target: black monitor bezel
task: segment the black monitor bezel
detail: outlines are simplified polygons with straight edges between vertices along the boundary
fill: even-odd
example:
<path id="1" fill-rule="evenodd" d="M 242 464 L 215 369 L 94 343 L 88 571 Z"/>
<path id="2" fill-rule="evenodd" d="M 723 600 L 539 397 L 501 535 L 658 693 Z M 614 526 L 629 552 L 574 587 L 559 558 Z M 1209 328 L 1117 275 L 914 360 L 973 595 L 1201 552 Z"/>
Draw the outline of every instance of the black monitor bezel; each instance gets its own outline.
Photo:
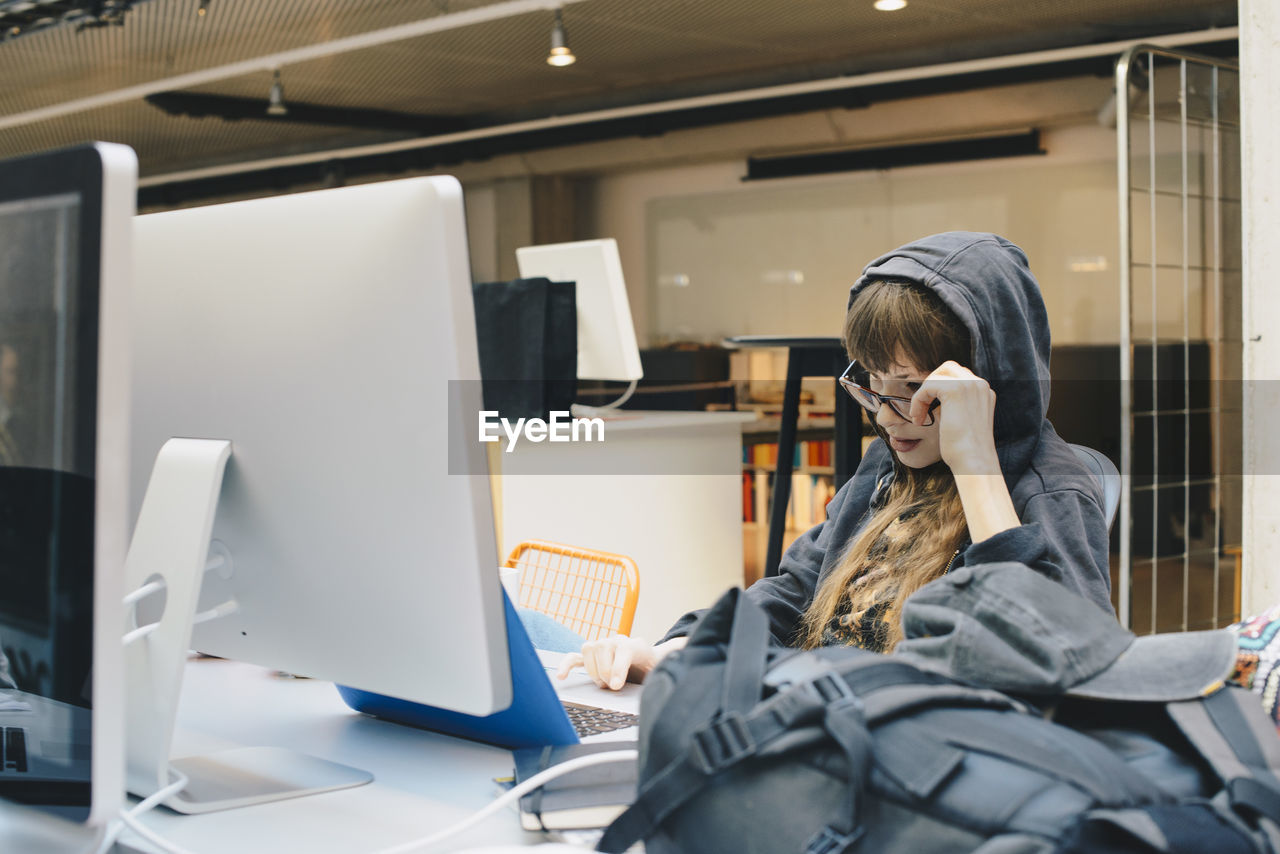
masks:
<path id="1" fill-rule="evenodd" d="M 72 334 L 77 342 L 73 389 L 69 390 L 82 417 L 74 419 L 71 458 L 77 471 L 88 473 L 97 481 L 98 406 L 100 378 L 100 327 L 103 236 L 104 168 L 102 152 L 95 145 L 85 145 L 0 161 L 0 205 L 72 194 L 78 197 L 76 254 L 78 267 L 73 287 L 77 314 Z M 0 791 L 0 797 L 46 810 L 77 822 L 88 819 L 92 808 L 92 781 L 96 772 L 90 768 L 90 780 L 27 786 L 19 798 L 14 791 Z M 96 506 L 88 533 L 88 543 L 97 542 Z M 98 632 L 95 626 L 83 635 L 91 645 Z M 89 649 L 88 660 L 95 661 L 95 650 Z M 96 591 L 91 591 L 89 602 L 96 601 Z M 90 738 L 96 736 L 96 728 L 90 727 Z"/>

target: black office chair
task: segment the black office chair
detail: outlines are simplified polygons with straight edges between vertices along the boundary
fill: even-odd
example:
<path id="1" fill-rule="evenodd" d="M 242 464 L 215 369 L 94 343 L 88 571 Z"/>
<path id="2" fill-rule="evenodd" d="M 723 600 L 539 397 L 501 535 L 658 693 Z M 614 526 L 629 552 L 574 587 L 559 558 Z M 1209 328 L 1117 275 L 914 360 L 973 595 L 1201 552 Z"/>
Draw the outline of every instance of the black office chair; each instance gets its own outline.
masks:
<path id="1" fill-rule="evenodd" d="M 1100 452 L 1082 445 L 1073 444 L 1069 446 L 1102 487 L 1104 502 L 1103 508 L 1109 530 L 1117 513 L 1121 490 L 1121 483 L 1119 471 L 1109 458 Z"/>

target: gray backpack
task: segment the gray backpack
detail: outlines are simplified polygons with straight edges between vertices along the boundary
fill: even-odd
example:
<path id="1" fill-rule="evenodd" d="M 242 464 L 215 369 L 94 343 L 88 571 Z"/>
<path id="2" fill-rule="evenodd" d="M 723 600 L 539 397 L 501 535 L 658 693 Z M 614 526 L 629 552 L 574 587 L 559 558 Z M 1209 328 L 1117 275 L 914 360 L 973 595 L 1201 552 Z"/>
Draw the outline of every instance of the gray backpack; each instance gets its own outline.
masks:
<path id="1" fill-rule="evenodd" d="M 1280 852 L 1280 754 L 1275 733 L 1255 698 L 1240 689 L 1226 688 L 1194 702 L 1064 704 L 1055 723 L 1024 701 L 992 690 L 968 686 L 896 658 L 846 647 L 800 652 L 770 645 L 766 616 L 737 590 L 728 592 L 697 624 L 686 648 L 667 657 L 649 677 L 641 702 L 639 783 L 636 802 L 605 831 L 597 850 L 620 853 L 642 838 L 648 853 L 688 852 L 841 854 L 845 852 L 932 854 L 975 851 L 987 854 L 1158 852 L 1165 854 L 1262 854 Z"/>

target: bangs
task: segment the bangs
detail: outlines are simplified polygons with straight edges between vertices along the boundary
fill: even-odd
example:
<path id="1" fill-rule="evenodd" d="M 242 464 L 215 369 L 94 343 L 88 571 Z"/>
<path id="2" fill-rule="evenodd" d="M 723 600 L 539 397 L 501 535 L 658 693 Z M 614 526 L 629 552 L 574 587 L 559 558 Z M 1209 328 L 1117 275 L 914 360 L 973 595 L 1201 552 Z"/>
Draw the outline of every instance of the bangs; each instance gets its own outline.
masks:
<path id="1" fill-rule="evenodd" d="M 953 312 L 931 291 L 915 283 L 884 281 L 875 281 L 864 287 L 858 294 L 846 317 L 843 342 L 849 357 L 865 369 L 885 374 L 903 357 L 922 370 L 931 371 L 949 359 L 966 365 L 970 360 L 969 333 Z"/>

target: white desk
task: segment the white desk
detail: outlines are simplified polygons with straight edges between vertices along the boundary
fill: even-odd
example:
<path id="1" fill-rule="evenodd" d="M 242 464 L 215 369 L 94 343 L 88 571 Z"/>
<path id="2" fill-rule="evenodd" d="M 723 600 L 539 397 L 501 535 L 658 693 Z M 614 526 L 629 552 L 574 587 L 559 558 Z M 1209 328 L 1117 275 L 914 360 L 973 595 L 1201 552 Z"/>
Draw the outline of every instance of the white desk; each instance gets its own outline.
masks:
<path id="1" fill-rule="evenodd" d="M 604 443 L 520 443 L 510 454 L 500 453 L 502 496 L 502 547 L 506 553 L 523 540 L 540 539 L 614 552 L 635 558 L 640 572 L 640 594 L 632 634 L 656 641 L 683 612 L 711 605 L 726 589 L 743 584 L 741 429 L 757 416 L 748 412 L 651 412 L 623 410 L 606 420 Z"/>
<path id="2" fill-rule="evenodd" d="M 145 815 L 145 824 L 167 839 L 198 854 L 233 852 L 237 854 L 367 854 L 432 834 L 468 817 L 497 797 L 494 777 L 509 776 L 513 767 L 509 751 L 379 720 L 355 713 L 344 704 L 331 683 L 274 677 L 269 671 L 251 665 L 206 658 L 188 663 L 175 739 L 174 757 L 240 746 L 269 745 L 284 747 L 368 770 L 376 776 L 373 783 L 351 789 L 204 815 L 179 815 L 161 807 Z M 543 835 L 522 831 L 515 811 L 503 811 L 480 826 L 421 851 L 438 852 L 501 844 L 535 844 L 547 840 Z M 567 699 L 600 703 L 600 691 L 590 685 L 562 693 Z M 640 686 L 627 686 L 610 705 L 638 708 Z M 127 853 L 156 851 L 129 832 L 119 847 Z"/>

